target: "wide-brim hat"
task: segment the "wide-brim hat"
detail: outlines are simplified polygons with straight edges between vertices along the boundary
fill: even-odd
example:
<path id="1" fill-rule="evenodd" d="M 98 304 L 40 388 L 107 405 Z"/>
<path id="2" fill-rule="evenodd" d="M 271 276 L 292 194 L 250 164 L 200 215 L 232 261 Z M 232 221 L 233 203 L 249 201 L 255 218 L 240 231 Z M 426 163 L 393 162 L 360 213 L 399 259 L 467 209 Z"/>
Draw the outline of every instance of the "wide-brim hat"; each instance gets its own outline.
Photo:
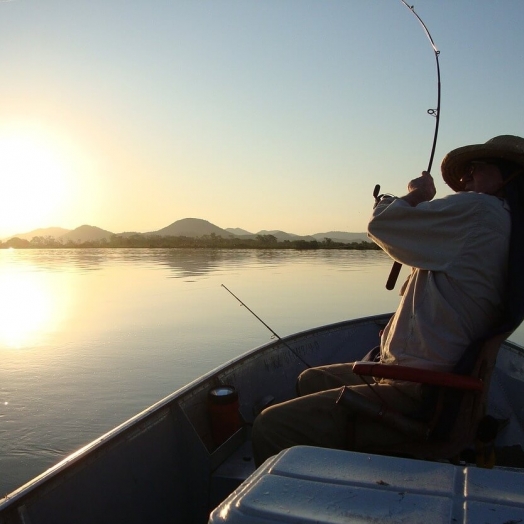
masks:
<path id="1" fill-rule="evenodd" d="M 512 162 L 524 167 L 524 138 L 512 135 L 503 135 L 492 138 L 483 144 L 479 144 L 464 146 L 451 151 L 445 157 L 442 162 L 441 167 L 442 176 L 445 182 L 455 191 L 460 191 L 464 190 L 464 186 L 460 181 L 469 162 L 476 160 L 491 159 L 500 159 L 505 161 Z"/>

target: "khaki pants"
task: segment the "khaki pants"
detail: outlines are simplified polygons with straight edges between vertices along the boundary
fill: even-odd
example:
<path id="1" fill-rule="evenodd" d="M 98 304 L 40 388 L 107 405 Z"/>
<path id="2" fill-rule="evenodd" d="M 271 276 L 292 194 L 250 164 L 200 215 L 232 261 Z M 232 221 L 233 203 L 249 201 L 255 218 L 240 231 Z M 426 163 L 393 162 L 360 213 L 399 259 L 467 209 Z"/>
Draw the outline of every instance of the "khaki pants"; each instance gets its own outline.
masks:
<path id="1" fill-rule="evenodd" d="M 352 372 L 352 364 L 337 364 L 305 370 L 298 378 L 297 387 L 299 397 L 265 409 L 254 421 L 252 439 L 255 462 L 258 467 L 268 458 L 282 450 L 297 445 L 308 445 L 340 449 L 350 449 L 361 451 L 389 443 L 392 444 L 404 441 L 405 437 L 396 431 L 365 418 L 357 416 L 351 409 L 336 403 L 342 386 L 351 386 L 352 390 L 374 400 L 380 400 L 377 396 L 392 409 L 408 414 L 418 410 L 422 401 L 420 385 L 402 382 L 382 381 L 369 380 L 372 385 L 366 385 L 360 377 Z"/>

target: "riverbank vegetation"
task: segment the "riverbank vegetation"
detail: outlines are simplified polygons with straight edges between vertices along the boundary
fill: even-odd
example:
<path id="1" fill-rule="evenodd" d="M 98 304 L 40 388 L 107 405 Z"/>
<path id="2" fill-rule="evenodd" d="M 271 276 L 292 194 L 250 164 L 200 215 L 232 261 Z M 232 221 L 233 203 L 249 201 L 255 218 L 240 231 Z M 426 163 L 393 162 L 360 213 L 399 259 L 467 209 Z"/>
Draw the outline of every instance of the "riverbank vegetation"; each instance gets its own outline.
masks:
<path id="1" fill-rule="evenodd" d="M 313 240 L 309 241 L 301 239 L 279 241 L 274 235 L 258 235 L 253 238 L 230 237 L 226 238 L 213 234 L 197 237 L 146 235 L 135 234 L 131 235 L 114 235 L 107 239 L 80 242 L 71 240 L 66 241 L 52 237 L 35 236 L 30 240 L 15 237 L 0 243 L 0 248 L 33 249 L 90 248 L 211 248 L 234 249 L 292 249 L 303 250 L 326 249 L 365 250 L 380 250 L 378 246 L 372 242 L 356 242 L 346 243 L 338 242 L 326 237 L 321 241 Z"/>

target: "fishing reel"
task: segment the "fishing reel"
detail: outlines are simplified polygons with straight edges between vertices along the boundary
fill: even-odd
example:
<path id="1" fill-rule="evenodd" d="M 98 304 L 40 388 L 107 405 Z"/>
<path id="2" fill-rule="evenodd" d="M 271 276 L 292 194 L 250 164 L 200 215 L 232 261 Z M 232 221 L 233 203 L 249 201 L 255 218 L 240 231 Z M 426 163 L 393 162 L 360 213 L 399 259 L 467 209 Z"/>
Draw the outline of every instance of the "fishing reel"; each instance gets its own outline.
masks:
<path id="1" fill-rule="evenodd" d="M 388 193 L 380 194 L 380 184 L 376 184 L 373 192 L 373 196 L 375 200 L 374 208 L 380 203 L 383 198 L 397 198 L 393 195 Z"/>

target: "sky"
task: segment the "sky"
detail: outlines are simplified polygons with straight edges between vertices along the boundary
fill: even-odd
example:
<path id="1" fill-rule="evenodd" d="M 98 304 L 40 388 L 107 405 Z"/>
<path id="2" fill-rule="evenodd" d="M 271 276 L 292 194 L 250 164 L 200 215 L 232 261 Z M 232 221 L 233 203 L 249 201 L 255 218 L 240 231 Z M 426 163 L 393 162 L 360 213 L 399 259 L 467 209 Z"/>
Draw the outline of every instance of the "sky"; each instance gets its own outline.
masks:
<path id="1" fill-rule="evenodd" d="M 152 232 L 183 218 L 203 218 L 222 228 L 239 227 L 254 233 L 263 230 L 279 230 L 302 235 L 331 231 L 364 232 L 371 212 L 375 184 L 381 184 L 382 191 L 402 196 L 409 181 L 428 167 L 436 120 L 426 112 L 437 104 L 436 56 L 417 18 L 398 0 L 0 0 L 0 238 L 45 227 L 75 228 L 86 223 L 117 233 L 127 231 Z M 413 7 L 428 28 L 439 51 L 442 95 L 438 141 L 432 170 L 440 197 L 451 192 L 440 179 L 440 161 L 449 150 L 504 134 L 524 135 L 524 32 L 524 1 L 514 0 L 417 0 Z"/>

